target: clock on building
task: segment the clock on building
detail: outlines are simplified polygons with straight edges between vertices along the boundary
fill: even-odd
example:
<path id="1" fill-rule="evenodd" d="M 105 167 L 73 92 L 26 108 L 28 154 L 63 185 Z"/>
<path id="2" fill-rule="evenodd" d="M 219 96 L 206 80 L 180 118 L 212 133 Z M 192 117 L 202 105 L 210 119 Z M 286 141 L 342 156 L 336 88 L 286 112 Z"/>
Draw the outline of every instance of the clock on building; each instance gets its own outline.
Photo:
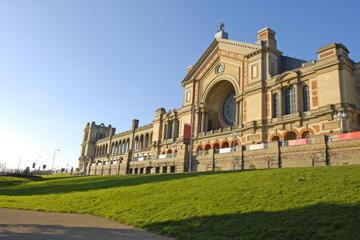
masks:
<path id="1" fill-rule="evenodd" d="M 217 65 L 215 69 L 216 74 L 222 74 L 224 72 L 225 68 L 225 66 L 221 63 Z"/>

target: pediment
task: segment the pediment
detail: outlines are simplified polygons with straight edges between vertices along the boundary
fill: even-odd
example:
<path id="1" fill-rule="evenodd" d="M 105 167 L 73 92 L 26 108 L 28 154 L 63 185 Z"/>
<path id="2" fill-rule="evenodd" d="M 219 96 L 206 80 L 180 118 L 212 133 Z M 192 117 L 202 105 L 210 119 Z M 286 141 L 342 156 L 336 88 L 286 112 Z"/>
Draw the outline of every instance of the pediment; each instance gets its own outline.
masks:
<path id="1" fill-rule="evenodd" d="M 202 77 L 208 70 L 212 68 L 219 58 L 228 58 L 237 60 L 241 61 L 247 55 L 261 50 L 261 46 L 256 44 L 252 44 L 239 42 L 225 39 L 214 39 L 214 40 L 202 55 L 199 59 L 191 68 L 191 69 L 181 83 L 183 84 L 191 79 L 195 78 L 198 79 Z"/>

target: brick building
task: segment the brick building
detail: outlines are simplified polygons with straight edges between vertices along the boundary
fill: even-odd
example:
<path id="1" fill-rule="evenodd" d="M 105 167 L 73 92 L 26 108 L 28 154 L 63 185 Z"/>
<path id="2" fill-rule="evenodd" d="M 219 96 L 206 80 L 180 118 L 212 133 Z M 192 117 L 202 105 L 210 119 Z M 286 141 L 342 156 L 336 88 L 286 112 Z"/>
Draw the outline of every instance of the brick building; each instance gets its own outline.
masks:
<path id="1" fill-rule="evenodd" d="M 295 166 L 322 165 L 330 164 L 330 139 L 336 139 L 335 134 L 356 132 L 360 130 L 360 64 L 349 59 L 349 51 L 343 44 L 335 43 L 317 49 L 317 60 L 307 61 L 286 56 L 278 49 L 275 32 L 269 28 L 261 29 L 257 34 L 257 41 L 253 43 L 246 43 L 228 39 L 228 35 L 221 23 L 213 41 L 196 63 L 189 67 L 181 85 L 185 91 L 182 108 L 167 111 L 162 108 L 157 109 L 152 123 L 139 127 L 139 120 L 133 120 L 131 130 L 119 133 L 109 125 L 89 123 L 85 127 L 79 162 L 80 170 L 90 174 L 133 174 L 175 172 L 194 171 L 222 170 Z M 355 139 L 349 146 L 358 146 Z M 295 158 L 302 159 L 297 162 Z M 190 131 L 189 126 L 194 126 Z"/>

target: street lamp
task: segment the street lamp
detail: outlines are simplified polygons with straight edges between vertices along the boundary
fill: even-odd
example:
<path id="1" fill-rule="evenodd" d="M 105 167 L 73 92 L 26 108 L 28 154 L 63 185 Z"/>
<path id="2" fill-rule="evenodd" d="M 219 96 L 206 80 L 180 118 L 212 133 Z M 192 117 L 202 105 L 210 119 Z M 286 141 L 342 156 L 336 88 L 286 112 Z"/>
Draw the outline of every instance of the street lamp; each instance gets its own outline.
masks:
<path id="1" fill-rule="evenodd" d="M 39 158 L 41 158 L 41 155 L 38 155 L 35 160 L 35 164 L 33 168 L 36 169 L 37 163 Z"/>
<path id="2" fill-rule="evenodd" d="M 344 122 L 343 124 L 344 120 L 348 117 L 347 116 L 345 112 L 341 110 L 341 111 L 336 112 L 338 113 L 334 113 L 333 118 L 335 120 L 340 121 L 340 130 L 342 134 L 344 131 Z"/>
<path id="3" fill-rule="evenodd" d="M 236 142 L 235 142 L 238 135 L 237 132 L 233 131 L 232 134 L 232 146 L 231 146 L 233 153 L 235 151 L 236 145 L 235 146 Z"/>
<path id="4" fill-rule="evenodd" d="M 60 149 L 55 149 L 54 151 L 52 164 L 52 168 L 51 168 L 53 171 L 54 163 L 57 150 L 58 151 L 60 151 Z"/>

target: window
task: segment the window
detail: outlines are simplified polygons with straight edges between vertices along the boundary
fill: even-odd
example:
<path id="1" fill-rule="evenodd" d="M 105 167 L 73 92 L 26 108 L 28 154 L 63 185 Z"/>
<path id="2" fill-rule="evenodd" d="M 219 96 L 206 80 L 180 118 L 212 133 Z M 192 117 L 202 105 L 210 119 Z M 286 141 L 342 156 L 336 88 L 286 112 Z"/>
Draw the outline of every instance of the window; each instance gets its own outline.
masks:
<path id="1" fill-rule="evenodd" d="M 307 112 L 310 111 L 310 103 L 309 99 L 310 101 L 309 90 L 309 86 L 307 85 L 305 85 L 302 90 L 303 90 L 303 112 Z"/>
<path id="2" fill-rule="evenodd" d="M 256 64 L 257 65 L 252 65 L 251 68 L 251 78 L 253 79 L 258 77 L 258 65 Z"/>
<path id="3" fill-rule="evenodd" d="M 276 94 L 275 92 L 272 96 L 272 117 L 275 118 L 279 116 L 279 100 L 277 92 Z"/>
<path id="4" fill-rule="evenodd" d="M 292 86 L 285 88 L 284 95 L 284 99 L 285 115 L 291 114 L 295 112 L 296 103 L 295 102 L 296 97 L 295 96 L 295 88 Z"/>
<path id="5" fill-rule="evenodd" d="M 209 119 L 207 122 L 207 131 L 211 131 L 213 128 L 212 124 L 212 120 Z"/>
<path id="6" fill-rule="evenodd" d="M 173 121 L 169 121 L 167 127 L 167 139 L 173 138 L 172 137 L 173 125 Z"/>

